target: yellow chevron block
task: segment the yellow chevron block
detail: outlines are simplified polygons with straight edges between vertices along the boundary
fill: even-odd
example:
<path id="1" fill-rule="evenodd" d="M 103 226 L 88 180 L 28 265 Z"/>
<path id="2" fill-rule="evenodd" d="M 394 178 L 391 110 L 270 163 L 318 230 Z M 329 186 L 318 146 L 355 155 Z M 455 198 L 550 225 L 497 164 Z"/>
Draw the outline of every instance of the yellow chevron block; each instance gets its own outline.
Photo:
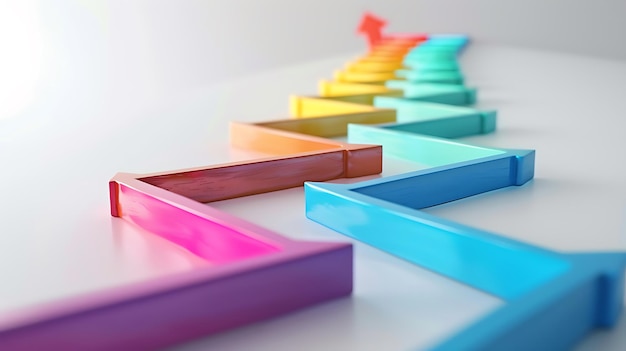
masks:
<path id="1" fill-rule="evenodd" d="M 297 119 L 307 118 L 334 117 L 344 116 L 346 119 L 350 119 L 351 123 L 364 123 L 368 124 L 383 123 L 388 123 L 396 120 L 396 109 L 377 108 L 369 105 L 340 101 L 333 98 L 315 97 L 291 96 L 290 101 L 290 110 L 292 118 Z"/>
<path id="2" fill-rule="evenodd" d="M 334 76 L 335 80 L 340 82 L 351 83 L 359 83 L 380 84 L 384 84 L 385 81 L 390 80 L 399 80 L 403 78 L 396 76 L 395 72 L 357 72 L 341 71 L 337 71 Z"/>
<path id="3" fill-rule="evenodd" d="M 399 69 L 405 69 L 405 67 L 401 61 L 374 61 L 364 59 L 352 62 L 347 64 L 345 70 L 349 72 L 369 72 L 373 73 L 386 72 L 392 72 Z"/>
<path id="4" fill-rule="evenodd" d="M 402 97 L 404 94 L 403 90 L 397 89 L 390 89 L 383 85 L 348 83 L 322 80 L 319 84 L 319 93 L 321 97 L 331 98 L 335 100 L 361 104 L 373 105 L 373 101 L 376 96 L 381 96 Z"/>

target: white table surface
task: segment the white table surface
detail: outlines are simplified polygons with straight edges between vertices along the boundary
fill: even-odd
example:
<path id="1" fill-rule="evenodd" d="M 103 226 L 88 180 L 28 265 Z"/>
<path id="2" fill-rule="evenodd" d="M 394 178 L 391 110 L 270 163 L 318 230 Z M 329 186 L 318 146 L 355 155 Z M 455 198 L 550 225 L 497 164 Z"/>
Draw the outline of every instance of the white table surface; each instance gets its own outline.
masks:
<path id="1" fill-rule="evenodd" d="M 52 83 L 23 107 L 21 114 L 0 118 L 0 220 L 0 314 L 28 306 L 167 275 L 201 266 L 202 261 L 180 248 L 109 215 L 107 181 L 118 171 L 141 173 L 178 169 L 252 158 L 258 155 L 228 147 L 228 120 L 261 121 L 287 117 L 289 94 L 315 95 L 318 79 L 329 77 L 352 56 L 340 56 L 262 72 L 175 95 L 160 96 L 157 92 L 116 94 L 113 83 L 75 80 L 70 86 L 54 87 Z M 625 160 L 626 62 L 515 48 L 472 44 L 461 60 L 470 85 L 479 87 L 479 107 L 498 109 L 497 133 L 462 139 L 478 145 L 537 149 L 535 180 L 521 187 L 503 189 L 426 210 L 433 214 L 555 250 L 567 252 L 611 250 L 626 250 L 626 171 Z M 405 350 L 428 347 L 501 304 L 500 300 L 422 269 L 369 246 L 355 242 L 355 288 L 353 296 L 176 347 L 181 350 Z M 293 238 L 310 240 L 353 241 L 305 218 L 303 188 L 294 189 L 218 202 L 212 205 Z M 626 350 L 626 317 L 614 331 L 595 333 L 579 346 L 579 350 Z M 412 170 L 413 164 L 385 158 L 385 175 Z"/>

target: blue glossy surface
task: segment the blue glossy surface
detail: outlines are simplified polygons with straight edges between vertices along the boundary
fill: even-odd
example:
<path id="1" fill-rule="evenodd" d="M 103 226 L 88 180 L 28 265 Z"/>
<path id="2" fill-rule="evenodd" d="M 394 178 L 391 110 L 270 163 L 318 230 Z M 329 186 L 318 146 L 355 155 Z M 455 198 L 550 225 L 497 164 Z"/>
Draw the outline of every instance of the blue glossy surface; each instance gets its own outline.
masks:
<path id="1" fill-rule="evenodd" d="M 307 216 L 337 231 L 365 242 L 400 257 L 504 299 L 516 298 L 567 269 L 568 265 L 553 255 L 541 250 L 529 250 L 526 245 L 515 245 L 509 240 L 426 214 L 417 210 L 514 184 L 514 177 L 510 176 L 511 168 L 507 167 L 514 156 L 507 154 L 468 162 L 349 185 L 309 183 L 305 186 Z M 461 176 L 465 181 L 459 182 Z"/>
<path id="2" fill-rule="evenodd" d="M 417 162 L 428 169 L 352 184 L 305 183 L 306 217 L 332 229 L 450 278 L 503 299 L 506 304 L 432 347 L 434 351 L 474 350 L 568 350 L 594 329 L 614 326 L 621 312 L 624 294 L 624 271 L 626 264 L 626 253 L 562 254 L 423 213 L 421 209 L 506 187 L 523 185 L 534 177 L 535 155 L 534 150 L 501 150 L 461 144 L 447 139 L 494 131 L 496 123 L 496 111 L 484 111 L 420 102 L 419 84 L 407 81 L 389 81 L 387 87 L 405 89 L 405 98 L 376 97 L 374 106 L 397 109 L 398 123 L 375 126 L 348 125 L 348 142 L 382 144 L 384 154 Z M 399 71 L 401 77 L 414 80 L 427 80 L 431 77 L 463 80 L 455 58 L 468 41 L 462 37 L 433 38 L 410 52 L 404 62 L 411 70 Z M 461 97 L 444 97 L 440 102 L 460 104 Z M 415 96 L 410 100 L 410 88 Z"/>
<path id="3" fill-rule="evenodd" d="M 332 229 L 451 278 L 504 299 L 507 304 L 432 348 L 436 350 L 567 350 L 594 328 L 613 326 L 621 312 L 623 295 L 626 254 L 620 253 L 564 255 L 436 217 L 420 211 L 419 209 L 509 185 L 520 185 L 528 173 L 510 165 L 508 178 L 503 166 L 497 161 L 518 158 L 506 152 L 503 156 L 495 156 L 351 185 L 314 183 L 305 184 L 307 217 Z"/>

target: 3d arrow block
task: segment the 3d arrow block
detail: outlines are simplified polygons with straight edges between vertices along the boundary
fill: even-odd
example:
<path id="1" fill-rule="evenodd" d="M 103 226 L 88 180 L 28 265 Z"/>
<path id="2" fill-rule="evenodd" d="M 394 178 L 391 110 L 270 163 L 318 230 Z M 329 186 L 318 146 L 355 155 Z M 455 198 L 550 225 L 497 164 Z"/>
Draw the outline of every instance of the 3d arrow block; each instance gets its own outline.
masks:
<path id="1" fill-rule="evenodd" d="M 522 186 L 534 177 L 534 150 L 508 150 L 468 145 L 450 139 L 495 131 L 496 112 L 452 105 L 470 105 L 476 102 L 476 89 L 463 86 L 464 78 L 457 58 L 469 42 L 466 35 L 382 34 L 387 21 L 367 13 L 357 29 L 368 38 L 368 54 L 351 62 L 335 74 L 336 81 L 321 81 L 319 97 L 292 96 L 290 102 L 291 118 L 255 123 L 231 123 L 231 145 L 266 153 L 269 157 L 250 161 L 142 175 L 119 173 L 109 183 L 111 215 L 124 219 L 206 260 L 206 267 L 150 281 L 109 290 L 7 316 L 0 321 L 0 350 L 130 350 L 157 349 L 266 319 L 352 293 L 352 245 L 345 243 L 298 242 L 213 208 L 206 203 L 305 185 L 306 217 L 332 229 L 438 273 L 505 300 L 503 306 L 434 346 L 432 350 L 568 350 L 595 328 L 611 327 L 617 321 L 623 305 L 626 253 L 598 253 L 566 254 L 554 252 L 423 213 L 421 209 L 510 186 Z M 383 154 L 415 162 L 415 172 L 346 185 L 319 182 L 381 173 Z M 348 143 L 328 139 L 348 135 Z"/>

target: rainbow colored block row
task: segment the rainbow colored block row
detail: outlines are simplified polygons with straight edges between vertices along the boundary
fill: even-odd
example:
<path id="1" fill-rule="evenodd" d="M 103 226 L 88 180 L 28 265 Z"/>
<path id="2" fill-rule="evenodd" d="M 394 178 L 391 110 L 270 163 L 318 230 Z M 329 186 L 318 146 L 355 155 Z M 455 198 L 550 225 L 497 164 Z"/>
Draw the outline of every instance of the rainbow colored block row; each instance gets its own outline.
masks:
<path id="1" fill-rule="evenodd" d="M 477 112 L 471 120 L 462 114 L 435 115 L 421 110 L 428 105 L 417 101 L 406 88 L 419 89 L 423 83 L 464 83 L 456 58 L 467 42 L 461 37 L 449 37 L 428 41 L 407 52 L 401 64 L 387 71 L 378 70 L 375 76 L 336 74 L 337 79 L 385 85 L 390 88 L 405 88 L 400 96 L 377 96 L 372 98 L 373 106 L 396 109 L 398 119 L 420 116 L 421 122 L 374 125 L 352 124 L 348 126 L 348 142 L 381 144 L 386 155 L 412 160 L 422 165 L 415 172 L 352 184 L 305 183 L 307 217 L 332 229 L 438 273 L 503 299 L 504 305 L 437 345 L 430 346 L 434 350 L 568 350 L 593 329 L 612 327 L 623 309 L 625 253 L 560 254 L 426 214 L 421 209 L 503 187 L 524 184 L 534 176 L 534 150 L 497 150 L 453 143 L 448 139 L 476 133 L 491 132 L 495 127 L 495 112 Z M 392 79 L 381 83 L 379 76 Z"/>
<path id="2" fill-rule="evenodd" d="M 352 246 L 347 243 L 299 242 L 220 211 L 206 203 L 305 185 L 307 216 L 312 220 L 409 261 L 504 299 L 507 304 L 432 349 L 446 350 L 556 350 L 569 348 L 593 328 L 614 325 L 622 304 L 626 254 L 558 254 L 422 213 L 420 209 L 505 187 L 522 185 L 534 177 L 534 151 L 485 148 L 455 142 L 453 138 L 495 131 L 496 112 L 467 107 L 476 101 L 476 89 L 467 87 L 456 56 L 467 46 L 466 36 L 436 35 L 384 35 L 378 31 L 384 21 L 366 18 L 359 29 L 370 36 L 370 52 L 335 73 L 335 80 L 320 82 L 320 97 L 291 96 L 291 117 L 254 124 L 231 123 L 231 145 L 272 155 L 265 159 L 144 175 L 118 173 L 109 184 L 112 215 L 129 221 L 184 248 L 212 264 L 208 267 L 145 283 L 127 286 L 23 313 L 0 324 L 0 350 L 57 349 L 156 349 L 272 317 L 352 293 Z M 379 174 L 382 170 L 383 154 L 416 162 L 416 172 L 346 185 L 322 183 L 329 180 Z M 348 134 L 348 143 L 330 139 Z"/>

